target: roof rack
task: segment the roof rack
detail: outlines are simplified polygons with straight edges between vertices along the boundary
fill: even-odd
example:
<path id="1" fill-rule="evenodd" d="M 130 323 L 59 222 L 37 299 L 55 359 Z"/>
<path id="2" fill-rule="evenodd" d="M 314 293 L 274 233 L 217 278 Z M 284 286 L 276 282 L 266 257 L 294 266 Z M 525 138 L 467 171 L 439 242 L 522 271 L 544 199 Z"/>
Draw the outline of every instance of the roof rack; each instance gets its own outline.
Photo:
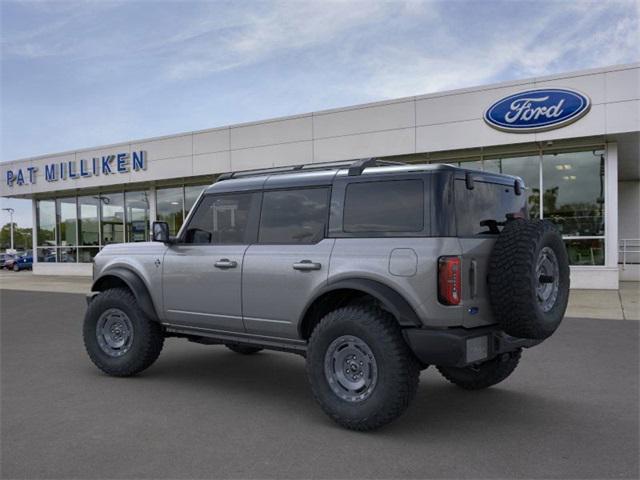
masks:
<path id="1" fill-rule="evenodd" d="M 401 165 L 407 165 L 403 162 L 381 160 L 377 158 L 364 158 L 364 159 L 340 161 L 309 164 L 302 164 L 290 166 L 268 168 L 222 173 L 215 182 L 237 178 L 268 174 L 276 174 L 289 173 L 301 171 L 306 171 L 325 170 L 339 168 L 348 168 L 348 176 L 355 176 L 361 175 L 365 168 L 378 166 Z"/>

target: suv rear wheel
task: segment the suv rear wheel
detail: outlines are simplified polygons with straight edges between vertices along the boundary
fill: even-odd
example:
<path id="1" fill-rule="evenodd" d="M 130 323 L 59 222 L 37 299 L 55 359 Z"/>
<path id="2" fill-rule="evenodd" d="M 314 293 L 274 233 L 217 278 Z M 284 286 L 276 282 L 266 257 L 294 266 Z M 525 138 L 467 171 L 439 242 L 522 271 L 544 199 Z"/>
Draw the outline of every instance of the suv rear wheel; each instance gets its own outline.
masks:
<path id="1" fill-rule="evenodd" d="M 448 367 L 437 367 L 438 371 L 450 382 L 462 388 L 469 390 L 475 390 L 487 388 L 503 381 L 514 371 L 518 364 L 521 356 L 521 349 L 500 355 L 493 359 L 475 366 L 471 366 L 462 368 Z"/>
<path id="2" fill-rule="evenodd" d="M 346 428 L 363 431 L 375 429 L 390 422 L 402 414 L 415 394 L 418 386 L 420 366 L 405 342 L 396 321 L 390 314 L 372 306 L 359 304 L 338 309 L 327 314 L 316 327 L 311 336 L 307 353 L 307 372 L 314 397 L 326 413 L 335 421 Z"/>
<path id="3" fill-rule="evenodd" d="M 93 363 L 104 372 L 113 376 L 131 376 L 143 371 L 156 361 L 163 347 L 164 336 L 160 325 L 146 317 L 137 305 L 135 297 L 129 290 L 122 288 L 115 288 L 104 291 L 91 301 L 86 312 L 83 328 L 83 334 L 85 347 Z"/>

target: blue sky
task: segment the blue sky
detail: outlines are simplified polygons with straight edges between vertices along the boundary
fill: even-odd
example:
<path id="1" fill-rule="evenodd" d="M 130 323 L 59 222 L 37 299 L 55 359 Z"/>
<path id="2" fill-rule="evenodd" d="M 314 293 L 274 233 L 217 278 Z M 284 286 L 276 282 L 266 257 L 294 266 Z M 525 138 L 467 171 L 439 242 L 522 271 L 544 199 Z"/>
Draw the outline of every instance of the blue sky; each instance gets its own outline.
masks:
<path id="1" fill-rule="evenodd" d="M 133 139 L 181 132 L 390 98 L 640 60 L 639 1 L 393 1 L 389 2 L 265 1 L 18 1 L 4 0 L 0 3 L 1 23 L 1 161 Z M 19 208 L 19 223 L 27 225 L 32 221 L 28 208 L 18 201 L 3 199 L 3 205 Z M 3 211 L 0 223 L 8 221 Z"/>

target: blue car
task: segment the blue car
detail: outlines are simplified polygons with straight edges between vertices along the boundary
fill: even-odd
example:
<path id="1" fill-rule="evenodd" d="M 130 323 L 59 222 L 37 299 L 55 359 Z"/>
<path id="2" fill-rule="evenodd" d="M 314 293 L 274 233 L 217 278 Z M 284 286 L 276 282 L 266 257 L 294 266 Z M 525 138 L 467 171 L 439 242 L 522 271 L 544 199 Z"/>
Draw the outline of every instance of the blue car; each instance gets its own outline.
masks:
<path id="1" fill-rule="evenodd" d="M 17 272 L 21 270 L 32 269 L 33 263 L 33 258 L 32 254 L 28 253 L 16 258 L 13 264 L 13 271 Z"/>

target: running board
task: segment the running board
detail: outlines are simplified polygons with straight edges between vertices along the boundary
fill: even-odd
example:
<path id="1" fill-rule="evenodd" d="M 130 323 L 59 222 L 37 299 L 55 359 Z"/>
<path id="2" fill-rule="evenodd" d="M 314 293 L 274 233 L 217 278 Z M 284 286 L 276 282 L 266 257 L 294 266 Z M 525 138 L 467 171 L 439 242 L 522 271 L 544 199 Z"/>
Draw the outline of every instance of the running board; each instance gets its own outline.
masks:
<path id="1" fill-rule="evenodd" d="M 266 349 L 296 353 L 305 356 L 307 348 L 307 342 L 300 340 L 290 340 L 266 337 L 248 334 L 226 332 L 195 327 L 189 327 L 178 325 L 163 323 L 168 337 L 183 337 L 188 339 L 193 342 L 205 344 L 222 344 L 227 343 L 259 346 Z"/>

